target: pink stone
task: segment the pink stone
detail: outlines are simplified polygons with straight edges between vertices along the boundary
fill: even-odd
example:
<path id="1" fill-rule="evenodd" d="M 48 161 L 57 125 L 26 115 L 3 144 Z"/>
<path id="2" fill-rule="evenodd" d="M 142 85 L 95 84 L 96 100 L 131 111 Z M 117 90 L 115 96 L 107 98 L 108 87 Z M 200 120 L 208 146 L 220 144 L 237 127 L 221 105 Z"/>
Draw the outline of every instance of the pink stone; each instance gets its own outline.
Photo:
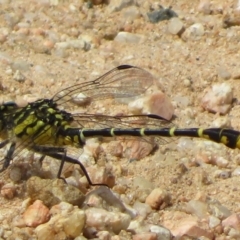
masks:
<path id="1" fill-rule="evenodd" d="M 159 91 L 149 96 L 149 97 L 146 102 L 149 113 L 158 115 L 164 118 L 165 119 L 169 120 L 172 118 L 174 110 L 173 106 L 169 98 L 163 93 Z"/>
<path id="2" fill-rule="evenodd" d="M 238 214 L 235 213 L 231 215 L 227 218 L 222 221 L 223 228 L 224 227 L 232 227 L 232 228 L 240 230 L 240 218 Z"/>
<path id="3" fill-rule="evenodd" d="M 36 200 L 32 205 L 30 205 L 24 213 L 23 216 L 26 226 L 33 227 L 35 227 L 41 224 L 45 223 L 49 220 L 50 216 L 49 210 L 40 200 Z"/>
<path id="4" fill-rule="evenodd" d="M 203 236 L 209 238 L 209 239 L 213 239 L 214 235 L 209 229 L 206 229 L 208 226 L 201 223 L 195 220 L 195 221 L 191 218 L 189 219 L 184 219 L 178 223 L 177 227 L 175 228 L 171 231 L 174 236 L 178 238 L 184 236 L 184 235 L 196 238 Z"/>

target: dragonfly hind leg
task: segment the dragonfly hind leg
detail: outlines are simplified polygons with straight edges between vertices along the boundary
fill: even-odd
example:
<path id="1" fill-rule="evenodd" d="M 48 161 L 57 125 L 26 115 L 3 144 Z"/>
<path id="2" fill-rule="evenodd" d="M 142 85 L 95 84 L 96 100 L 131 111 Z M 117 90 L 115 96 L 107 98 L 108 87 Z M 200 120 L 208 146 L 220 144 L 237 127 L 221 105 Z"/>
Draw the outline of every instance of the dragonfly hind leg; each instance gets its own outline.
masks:
<path id="1" fill-rule="evenodd" d="M 86 177 L 89 184 L 89 185 L 94 186 L 107 186 L 108 188 L 108 185 L 103 183 L 93 183 L 90 178 L 87 171 L 84 166 L 81 162 L 71 157 L 67 156 L 67 152 L 65 148 L 61 147 L 57 147 L 41 146 L 36 145 L 32 147 L 32 150 L 41 154 L 43 154 L 43 155 L 40 159 L 42 162 L 46 155 L 47 156 L 48 156 L 61 161 L 57 176 L 59 179 L 63 179 L 66 183 L 66 180 L 62 177 L 61 176 L 64 164 L 66 162 L 79 165 L 82 171 Z"/>

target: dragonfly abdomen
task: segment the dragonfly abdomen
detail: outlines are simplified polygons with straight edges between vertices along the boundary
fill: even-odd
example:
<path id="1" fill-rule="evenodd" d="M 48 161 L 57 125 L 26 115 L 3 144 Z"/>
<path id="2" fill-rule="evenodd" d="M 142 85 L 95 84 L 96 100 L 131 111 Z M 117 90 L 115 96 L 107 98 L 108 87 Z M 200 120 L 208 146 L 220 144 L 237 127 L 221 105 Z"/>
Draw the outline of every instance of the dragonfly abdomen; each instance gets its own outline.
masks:
<path id="1" fill-rule="evenodd" d="M 69 128 L 62 131 L 59 135 L 65 135 L 66 138 L 71 138 L 71 142 L 72 141 L 81 145 L 85 144 L 84 143 L 86 138 L 95 137 L 104 137 L 127 136 L 137 136 L 141 137 L 146 136 L 171 137 L 190 137 L 207 139 L 218 143 L 222 143 L 230 148 L 240 148 L 240 132 L 231 129 L 213 128 L 204 129 L 202 128 L 192 128 L 184 129 L 172 127 L 173 128 L 161 128 L 157 129 L 141 128 L 133 128 L 129 129 L 119 128 L 105 128 L 101 129 L 73 128 Z"/>

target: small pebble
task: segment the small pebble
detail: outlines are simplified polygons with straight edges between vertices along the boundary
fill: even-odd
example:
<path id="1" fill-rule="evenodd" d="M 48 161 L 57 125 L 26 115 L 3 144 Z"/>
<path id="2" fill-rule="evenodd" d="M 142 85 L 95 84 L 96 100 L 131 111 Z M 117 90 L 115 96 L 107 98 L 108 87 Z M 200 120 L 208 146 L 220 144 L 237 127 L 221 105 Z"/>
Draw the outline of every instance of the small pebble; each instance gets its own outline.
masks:
<path id="1" fill-rule="evenodd" d="M 153 209 L 163 209 L 170 204 L 171 198 L 169 193 L 165 190 L 159 189 L 161 188 L 156 188 L 150 193 L 146 200 L 146 203 Z"/>
<path id="2" fill-rule="evenodd" d="M 17 70 L 14 75 L 13 78 L 15 80 L 21 82 L 25 81 L 26 78 L 25 77 L 19 70 Z"/>
<path id="3" fill-rule="evenodd" d="M 115 185 L 115 179 L 114 175 L 111 174 L 105 167 L 91 166 L 86 169 L 90 178 L 93 183 L 105 184 L 111 188 Z"/>
<path id="4" fill-rule="evenodd" d="M 122 213 L 113 212 L 109 212 L 103 209 L 97 208 L 88 208 L 85 212 L 87 217 L 86 222 L 87 227 L 93 227 L 100 230 L 111 230 L 116 234 L 117 234 L 122 230 L 127 229 L 130 223 L 131 219 L 129 215 Z"/>
<path id="5" fill-rule="evenodd" d="M 198 11 L 204 13 L 206 15 L 210 14 L 211 12 L 211 5 L 209 0 L 200 0 L 198 7 Z"/>
<path id="6" fill-rule="evenodd" d="M 157 240 L 159 239 L 156 233 L 150 233 L 146 232 L 144 233 L 145 232 L 141 233 L 135 234 L 132 236 L 132 240 Z"/>
<path id="7" fill-rule="evenodd" d="M 202 224 L 199 224 L 197 220 L 191 217 L 189 217 L 187 218 L 178 220 L 178 223 L 175 228 L 171 229 L 173 230 L 171 231 L 175 238 L 179 238 L 180 239 L 185 237 L 186 236 L 197 239 L 205 237 L 207 239 L 214 239 L 214 235 L 212 231 L 213 230 L 209 230 L 207 225 L 202 222 Z"/>
<path id="8" fill-rule="evenodd" d="M 168 96 L 163 93 L 159 91 L 158 91 L 154 93 L 141 99 L 137 99 L 137 100 L 130 102 L 128 106 L 130 111 L 136 114 L 138 113 L 147 114 L 155 114 L 162 117 L 167 120 L 169 120 L 172 118 L 174 110 L 173 106 Z"/>
<path id="9" fill-rule="evenodd" d="M 0 192 L 3 197 L 7 199 L 13 199 L 17 192 L 16 186 L 12 185 L 14 184 L 9 183 L 4 185 L 3 185 Z"/>
<path id="10" fill-rule="evenodd" d="M 238 214 L 235 213 L 231 215 L 222 221 L 223 228 L 224 227 L 233 227 L 234 229 L 238 229 L 239 231 L 240 223 L 240 218 L 239 214 Z"/>
<path id="11" fill-rule="evenodd" d="M 169 21 L 168 25 L 168 29 L 169 33 L 170 33 L 174 35 L 179 35 L 183 32 L 184 26 L 182 21 L 178 18 L 173 18 Z"/>
<path id="12" fill-rule="evenodd" d="M 219 66 L 221 67 L 217 67 L 217 72 L 218 76 L 224 80 L 229 80 L 231 78 L 231 74 L 229 72 L 224 66 Z"/>
<path id="13" fill-rule="evenodd" d="M 24 213 L 23 216 L 26 226 L 33 227 L 35 227 L 48 221 L 50 217 L 49 209 L 44 205 L 42 201 L 38 200 L 37 200 L 31 205 L 30 205 Z"/>
<path id="14" fill-rule="evenodd" d="M 212 215 L 221 220 L 222 220 L 228 217 L 232 214 L 230 210 L 226 207 L 222 205 L 218 202 L 214 202 L 210 204 L 209 205 L 209 211 Z"/>
<path id="15" fill-rule="evenodd" d="M 166 228 L 162 226 L 155 225 L 151 225 L 150 228 L 150 232 L 158 234 L 157 235 L 158 239 L 167 240 L 171 240 L 173 237 L 170 231 L 171 230 L 169 230 Z"/>
<path id="16" fill-rule="evenodd" d="M 214 176 L 218 178 L 225 179 L 230 178 L 231 177 L 231 173 L 228 171 L 221 170 L 217 170 L 214 172 Z"/>
<path id="17" fill-rule="evenodd" d="M 9 172 L 9 176 L 10 178 L 13 182 L 17 182 L 21 180 L 23 176 L 23 172 L 21 171 L 23 171 L 20 167 L 14 166 L 12 167 L 11 168 Z"/>
<path id="18" fill-rule="evenodd" d="M 236 167 L 232 173 L 232 176 L 239 176 L 240 174 L 240 167 L 237 167 L 237 169 Z"/>
<path id="19" fill-rule="evenodd" d="M 152 211 L 151 207 L 147 204 L 143 203 L 137 201 L 137 202 L 134 203 L 133 208 L 137 211 L 138 215 L 142 216 L 145 219 L 149 213 L 153 212 Z"/>
<path id="20" fill-rule="evenodd" d="M 143 35 L 137 34 L 126 32 L 119 32 L 115 38 L 114 37 L 114 41 L 124 43 L 128 43 L 137 44 L 143 41 L 144 37 Z"/>
<path id="21" fill-rule="evenodd" d="M 201 38 L 204 34 L 205 33 L 204 26 L 200 23 L 196 23 L 192 25 L 184 31 L 184 32 L 181 36 L 184 41 L 191 40 L 197 40 Z"/>
<path id="22" fill-rule="evenodd" d="M 138 18 L 139 18 L 140 15 L 139 8 L 135 6 L 131 6 L 127 8 L 126 7 L 126 11 L 125 9 L 122 14 L 124 18 L 130 20 L 128 21 L 132 21 Z"/>
<path id="23" fill-rule="evenodd" d="M 220 219 L 217 218 L 211 215 L 210 217 L 209 215 L 209 226 L 210 228 L 214 228 L 220 224 L 221 223 Z"/>
<path id="24" fill-rule="evenodd" d="M 155 143 L 153 142 L 142 141 L 138 139 L 136 140 L 129 140 L 124 148 L 124 157 L 126 157 L 131 160 L 138 160 L 142 159 L 150 154 L 153 150 L 155 146 Z"/>
<path id="25" fill-rule="evenodd" d="M 222 114 L 226 114 L 230 109 L 232 104 L 233 96 L 233 92 L 232 88 L 229 84 L 225 83 L 219 83 L 221 84 L 216 84 L 211 87 L 210 89 L 206 89 L 204 92 L 204 95 L 202 99 L 202 107 L 208 111 Z"/>
<path id="26" fill-rule="evenodd" d="M 186 204 L 185 209 L 185 211 L 188 213 L 190 213 L 196 216 L 201 219 L 203 219 L 207 217 L 208 215 L 208 207 L 207 203 L 197 200 L 191 200 Z"/>
<path id="27" fill-rule="evenodd" d="M 109 3 L 107 7 L 107 10 L 110 12 L 117 12 L 122 10 L 122 9 L 130 7 L 132 5 L 134 5 L 134 1 L 132 0 L 113 0 L 109 1 Z"/>

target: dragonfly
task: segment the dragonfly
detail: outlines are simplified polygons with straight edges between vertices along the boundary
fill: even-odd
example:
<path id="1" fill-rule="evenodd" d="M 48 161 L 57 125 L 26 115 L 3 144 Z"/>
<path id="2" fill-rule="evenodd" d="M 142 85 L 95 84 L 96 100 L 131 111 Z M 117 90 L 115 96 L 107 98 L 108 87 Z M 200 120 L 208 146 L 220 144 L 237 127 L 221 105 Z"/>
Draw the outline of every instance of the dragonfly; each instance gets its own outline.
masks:
<path id="1" fill-rule="evenodd" d="M 223 144 L 230 148 L 240 148 L 240 132 L 231 129 L 213 128 L 177 128 L 169 121 L 160 116 L 152 114 L 130 115 L 111 115 L 83 113 L 72 113 L 66 110 L 72 106 L 80 105 L 90 105 L 94 102 L 107 99 L 133 98 L 145 93 L 154 83 L 154 77 L 147 71 L 139 67 L 128 65 L 120 65 L 94 80 L 81 83 L 68 87 L 58 92 L 50 99 L 42 99 L 29 103 L 24 107 L 20 108 L 13 102 L 3 104 L 0 109 L 0 135 L 4 141 L 0 143 L 0 149 L 10 142 L 10 146 L 5 156 L 1 161 L 2 165 L 0 172 L 4 171 L 11 165 L 11 161 L 24 149 L 41 154 L 40 162 L 44 160 L 45 156 L 51 157 L 61 161 L 57 177 L 61 178 L 64 163 L 67 162 L 79 165 L 91 186 L 106 185 L 103 183 L 93 183 L 90 178 L 83 164 L 75 158 L 68 156 L 67 147 L 82 148 L 88 138 L 101 137 L 113 139 L 113 138 L 123 136 L 142 139 L 148 141 L 148 137 L 154 137 L 160 144 L 162 139 L 169 137 L 189 137 L 206 139 Z"/>

